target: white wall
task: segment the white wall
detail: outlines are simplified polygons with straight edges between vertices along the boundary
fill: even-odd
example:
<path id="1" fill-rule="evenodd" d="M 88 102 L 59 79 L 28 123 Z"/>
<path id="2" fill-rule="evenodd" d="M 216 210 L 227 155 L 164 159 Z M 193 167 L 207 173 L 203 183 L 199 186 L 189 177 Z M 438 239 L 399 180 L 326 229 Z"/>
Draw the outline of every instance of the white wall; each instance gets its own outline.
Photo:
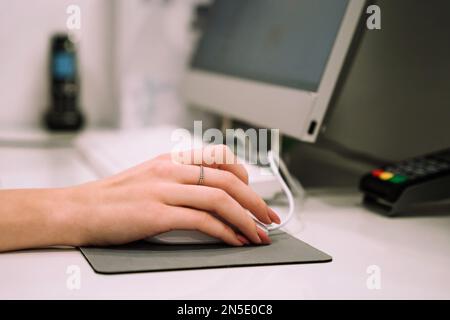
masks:
<path id="1" fill-rule="evenodd" d="M 71 4 L 79 5 L 81 9 L 81 39 L 78 44 L 82 94 L 81 103 L 90 125 L 106 126 L 116 123 L 116 111 L 113 86 L 113 72 L 111 55 L 113 34 L 111 30 L 112 22 L 112 0 L 0 0 L 0 129 L 36 127 L 40 125 L 43 111 L 47 108 L 49 102 L 48 95 L 48 64 L 49 40 L 52 33 L 61 31 L 66 33 L 67 6 Z"/>
<path id="2" fill-rule="evenodd" d="M 186 113 L 186 107 L 179 94 L 184 73 L 188 64 L 189 58 L 197 38 L 198 34 L 191 28 L 195 4 L 210 2 L 206 0 L 178 0 L 174 1 L 156 0 L 149 1 L 137 0 L 117 0 L 114 18 L 115 33 L 114 38 L 114 62 L 116 75 L 117 99 L 120 105 L 120 127 L 129 129 L 157 125 L 161 123 L 191 127 L 194 119 L 198 119 L 197 114 L 191 111 Z"/>

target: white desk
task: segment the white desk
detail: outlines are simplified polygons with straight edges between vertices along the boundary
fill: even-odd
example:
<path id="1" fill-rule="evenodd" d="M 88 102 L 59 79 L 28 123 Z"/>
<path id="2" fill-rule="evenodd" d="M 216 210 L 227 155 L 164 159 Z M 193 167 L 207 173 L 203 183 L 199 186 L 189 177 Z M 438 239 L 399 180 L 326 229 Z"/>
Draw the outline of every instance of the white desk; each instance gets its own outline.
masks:
<path id="1" fill-rule="evenodd" d="M 389 219 L 370 212 L 360 206 L 360 195 L 354 193 L 317 191 L 310 194 L 298 220 L 289 225 L 287 230 L 299 238 L 333 256 L 333 262 L 324 264 L 299 265 L 149 273 L 122 275 L 99 275 L 93 271 L 79 252 L 74 249 L 59 250 L 55 249 L 34 250 L 0 254 L 0 299 L 47 298 L 72 299 L 76 298 L 169 299 L 320 299 L 361 298 L 365 299 L 394 298 L 450 298 L 450 216 L 442 217 L 410 218 Z M 85 181 L 95 178 L 72 149 L 24 149 L 0 148 L 0 174 L 3 188 L 61 186 Z M 377 264 L 381 269 L 381 290 L 369 290 L 366 285 L 367 278 L 366 267 Z M 81 271 L 81 289 L 69 290 L 66 286 L 67 276 L 66 271 L 69 265 L 78 265 Z"/>

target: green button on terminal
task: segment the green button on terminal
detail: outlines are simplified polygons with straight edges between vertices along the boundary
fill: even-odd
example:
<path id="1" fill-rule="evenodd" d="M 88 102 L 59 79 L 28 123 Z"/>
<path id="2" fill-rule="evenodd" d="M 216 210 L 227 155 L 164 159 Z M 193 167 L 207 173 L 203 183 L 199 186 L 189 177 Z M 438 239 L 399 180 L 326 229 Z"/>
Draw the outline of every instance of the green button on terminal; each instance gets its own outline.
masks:
<path id="1" fill-rule="evenodd" d="M 400 175 L 396 175 L 389 180 L 390 182 L 398 184 L 406 182 L 408 180 L 406 176 Z"/>

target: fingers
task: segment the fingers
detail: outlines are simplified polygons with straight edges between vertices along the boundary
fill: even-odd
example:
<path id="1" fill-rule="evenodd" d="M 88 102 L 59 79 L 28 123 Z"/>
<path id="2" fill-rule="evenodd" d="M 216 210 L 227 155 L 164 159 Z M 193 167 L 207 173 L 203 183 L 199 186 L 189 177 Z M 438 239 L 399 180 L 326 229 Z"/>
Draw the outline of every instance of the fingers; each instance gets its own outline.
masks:
<path id="1" fill-rule="evenodd" d="M 280 219 L 273 210 L 272 211 L 255 191 L 236 176 L 228 171 L 209 168 L 204 168 L 204 185 L 215 188 L 221 189 L 225 191 L 239 203 L 243 207 L 247 209 L 259 220 L 264 223 L 269 224 L 273 222 L 280 223 Z M 195 185 L 197 184 L 199 177 L 199 166 L 187 165 L 180 168 L 176 178 L 179 183 Z"/>
<path id="2" fill-rule="evenodd" d="M 201 149 L 180 152 L 174 162 L 173 154 L 168 154 L 161 156 L 161 160 L 169 166 L 169 170 L 165 170 L 163 175 L 166 179 L 170 174 L 171 179 L 184 184 L 198 184 L 200 171 L 196 164 L 201 164 L 205 166 L 205 177 L 204 184 L 213 187 L 225 190 L 229 194 L 245 208 L 249 210 L 254 216 L 262 222 L 267 224 L 276 223 L 281 223 L 279 216 L 272 210 L 265 203 L 248 185 L 248 175 L 244 166 L 238 163 L 238 160 L 228 147 L 223 145 L 211 145 Z"/>
<path id="3" fill-rule="evenodd" d="M 206 167 L 223 170 L 232 173 L 242 181 L 243 183 L 248 184 L 248 174 L 244 166 L 240 164 L 238 159 L 226 145 L 210 145 L 201 149 L 197 149 L 164 155 L 163 157 L 167 159 L 169 158 L 176 163 L 188 165 L 202 165 Z"/>
<path id="4" fill-rule="evenodd" d="M 169 223 L 172 229 L 189 230 L 197 230 L 210 236 L 219 239 L 228 244 L 234 246 L 241 246 L 248 243 L 248 240 L 241 236 L 236 234 L 229 226 L 217 219 L 207 212 L 190 208 L 169 206 L 168 213 L 167 214 L 169 218 Z"/>
<path id="5" fill-rule="evenodd" d="M 281 224 L 281 220 L 277 213 L 272 209 L 270 207 L 266 207 L 268 208 L 269 216 L 272 222 L 273 222 L 277 224 Z"/>
<path id="6" fill-rule="evenodd" d="M 244 236 L 254 243 L 261 245 L 262 241 L 258 234 L 256 223 L 242 206 L 226 192 L 222 190 L 205 186 L 199 186 L 175 184 L 170 187 L 170 192 L 165 192 L 165 199 L 162 200 L 167 204 L 174 206 L 178 206 L 189 207 L 208 212 L 212 212 L 218 215 L 218 217 L 240 230 Z"/>
<path id="7" fill-rule="evenodd" d="M 262 241 L 263 244 L 269 244 L 271 243 L 271 239 L 270 238 L 266 233 L 266 232 L 262 230 L 262 229 L 258 227 L 257 229 L 258 235 Z"/>

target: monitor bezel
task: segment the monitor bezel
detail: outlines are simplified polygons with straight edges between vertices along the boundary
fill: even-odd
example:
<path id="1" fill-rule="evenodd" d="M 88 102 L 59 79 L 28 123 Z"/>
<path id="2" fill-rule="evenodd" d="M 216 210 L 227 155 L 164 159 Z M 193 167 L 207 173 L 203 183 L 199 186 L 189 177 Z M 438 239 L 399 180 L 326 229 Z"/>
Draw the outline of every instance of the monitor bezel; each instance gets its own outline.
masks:
<path id="1" fill-rule="evenodd" d="M 349 0 L 343 19 L 331 51 L 317 91 L 314 92 L 236 77 L 191 67 L 188 71 L 183 81 L 183 95 L 187 103 L 196 107 L 219 113 L 224 116 L 244 121 L 256 126 L 279 129 L 282 133 L 306 142 L 315 142 L 319 133 L 325 115 L 340 73 L 365 6 L 365 0 Z M 257 113 L 254 108 L 245 108 L 249 105 L 257 106 Z M 311 125 L 316 128 L 311 132 Z"/>

